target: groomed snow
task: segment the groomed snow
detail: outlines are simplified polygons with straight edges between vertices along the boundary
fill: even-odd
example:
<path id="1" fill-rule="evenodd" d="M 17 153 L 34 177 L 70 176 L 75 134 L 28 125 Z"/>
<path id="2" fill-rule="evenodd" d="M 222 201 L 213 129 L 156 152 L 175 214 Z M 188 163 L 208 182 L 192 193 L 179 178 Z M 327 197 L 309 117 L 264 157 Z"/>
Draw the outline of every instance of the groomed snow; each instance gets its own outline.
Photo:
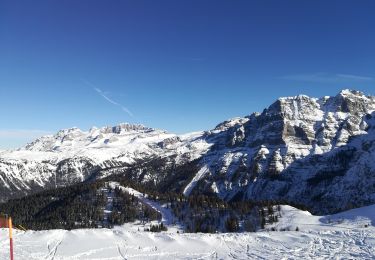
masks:
<path id="1" fill-rule="evenodd" d="M 178 234 L 175 230 L 156 234 L 137 230 L 137 225 L 129 224 L 109 230 L 107 229 L 67 231 L 63 230 L 15 232 L 14 236 L 15 250 L 15 260 L 39 260 L 43 259 L 56 260 L 67 260 L 88 259 L 92 260 L 139 259 L 375 259 L 375 205 L 330 216 L 313 216 L 309 213 L 287 206 L 282 206 L 282 218 L 275 228 L 294 228 L 298 226 L 301 231 L 278 231 L 274 232 L 264 231 L 256 233 L 210 234 Z M 8 248 L 7 231 L 3 229 L 0 232 L 0 259 L 8 259 Z"/>

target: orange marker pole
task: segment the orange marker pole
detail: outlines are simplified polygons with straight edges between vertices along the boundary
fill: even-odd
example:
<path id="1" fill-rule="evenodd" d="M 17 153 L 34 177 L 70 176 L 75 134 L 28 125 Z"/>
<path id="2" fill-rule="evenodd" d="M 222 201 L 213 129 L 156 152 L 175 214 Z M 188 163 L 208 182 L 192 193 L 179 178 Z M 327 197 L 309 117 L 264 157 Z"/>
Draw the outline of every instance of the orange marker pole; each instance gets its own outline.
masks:
<path id="1" fill-rule="evenodd" d="M 10 259 L 13 260 L 14 260 L 13 253 L 13 244 L 12 229 L 12 221 L 11 217 L 9 217 L 8 224 L 9 230 L 10 246 Z"/>

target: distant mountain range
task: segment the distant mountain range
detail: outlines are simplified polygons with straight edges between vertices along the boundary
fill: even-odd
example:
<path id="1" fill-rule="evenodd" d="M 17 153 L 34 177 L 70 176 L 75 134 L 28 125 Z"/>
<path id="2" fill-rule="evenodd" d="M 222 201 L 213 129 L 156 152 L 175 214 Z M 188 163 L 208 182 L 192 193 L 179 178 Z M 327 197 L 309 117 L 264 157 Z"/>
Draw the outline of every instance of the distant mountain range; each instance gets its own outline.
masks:
<path id="1" fill-rule="evenodd" d="M 375 203 L 375 97 L 365 95 L 359 91 L 344 90 L 334 97 L 313 98 L 303 95 L 279 99 L 261 113 L 255 113 L 243 118 L 235 118 L 222 123 L 212 130 L 181 135 L 177 135 L 139 125 L 123 124 L 113 127 L 93 128 L 86 132 L 76 128 L 62 130 L 54 135 L 44 136 L 17 150 L 0 152 L 0 199 L 3 201 L 44 190 L 107 177 L 125 176 L 142 184 L 150 185 L 161 191 L 171 190 L 182 193 L 186 196 L 199 193 L 215 195 L 224 200 L 250 200 L 259 201 L 270 200 L 302 205 L 319 214 L 331 213 Z"/>

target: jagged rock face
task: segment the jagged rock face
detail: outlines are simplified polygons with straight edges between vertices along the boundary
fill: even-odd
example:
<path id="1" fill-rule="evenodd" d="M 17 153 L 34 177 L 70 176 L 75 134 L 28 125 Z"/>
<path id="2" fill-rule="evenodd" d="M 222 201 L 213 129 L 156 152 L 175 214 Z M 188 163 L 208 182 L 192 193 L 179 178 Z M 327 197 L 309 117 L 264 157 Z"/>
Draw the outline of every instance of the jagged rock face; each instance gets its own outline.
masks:
<path id="1" fill-rule="evenodd" d="M 334 97 L 326 97 L 319 99 L 300 96 L 289 98 L 281 98 L 260 114 L 254 114 L 244 119 L 236 119 L 232 122 L 225 122 L 226 128 L 221 125 L 208 133 L 207 139 L 215 144 L 209 153 L 204 156 L 202 168 L 208 166 L 208 170 L 199 179 L 194 181 L 194 190 L 189 185 L 185 192 L 186 196 L 192 192 L 213 192 L 225 199 L 245 199 L 260 200 L 277 199 L 306 205 L 319 214 L 347 208 L 354 205 L 361 205 L 365 202 L 357 197 L 364 198 L 366 193 L 371 190 L 367 185 L 375 185 L 375 171 L 370 180 L 366 180 L 366 188 L 357 191 L 357 195 L 345 196 L 346 200 L 338 203 L 341 198 L 340 192 L 344 194 L 349 186 L 342 184 L 333 184 L 336 179 L 344 180 L 348 174 L 355 174 L 357 163 L 362 154 L 361 150 L 352 147 L 352 142 L 358 139 L 362 140 L 369 132 L 369 116 L 375 109 L 375 98 L 366 96 L 359 92 L 353 91 L 343 91 Z M 316 180 L 327 177 L 327 181 L 314 181 L 315 176 Z M 369 169 L 366 165 L 367 175 L 371 175 Z M 358 176 L 355 181 L 364 182 Z M 239 138 L 238 133 L 246 133 Z M 329 191 L 334 195 L 328 196 Z M 375 203 L 375 196 L 371 201 Z M 311 181 L 305 176 L 310 176 Z M 366 198 L 367 203 L 371 200 Z"/>
<path id="2" fill-rule="evenodd" d="M 95 166 L 95 162 L 87 158 L 70 158 L 72 159 L 67 159 L 60 161 L 57 165 L 56 172 L 55 170 L 56 176 L 56 186 L 59 184 L 66 185 L 70 185 L 75 183 L 82 182 L 90 178 L 99 169 Z"/>
<path id="3" fill-rule="evenodd" d="M 56 168 L 55 165 L 48 163 L 38 163 L 33 161 L 19 160 L 8 160 L 0 159 L 0 202 L 1 202 L 13 197 L 17 197 L 20 195 L 26 194 L 34 190 L 39 191 L 42 186 L 47 188 L 51 187 L 49 184 L 51 181 Z M 35 174 L 30 174 L 32 172 Z"/>
<path id="4" fill-rule="evenodd" d="M 94 128 L 87 132 L 74 128 L 60 131 L 56 135 L 43 137 L 17 151 L 0 153 L 0 185 L 2 193 L 13 192 L 2 197 L 3 199 L 56 185 L 64 185 L 117 174 L 127 174 L 138 181 L 146 183 L 154 183 L 165 190 L 171 189 L 182 192 L 187 196 L 192 193 L 213 193 L 224 199 L 279 200 L 307 205 L 316 213 L 326 213 L 375 202 L 374 188 L 375 184 L 374 162 L 375 154 L 375 142 L 373 113 L 375 109 L 375 98 L 366 96 L 360 92 L 345 90 L 334 97 L 312 98 L 303 95 L 295 97 L 281 98 L 261 113 L 255 113 L 243 118 L 237 118 L 223 122 L 210 131 L 179 136 L 138 125 L 122 124 L 114 127 Z"/>
<path id="5" fill-rule="evenodd" d="M 332 150 L 324 154 L 310 155 L 300 160 L 296 160 L 280 175 L 276 179 L 266 178 L 261 178 L 255 184 L 248 187 L 245 192 L 245 196 L 250 198 L 265 199 L 274 198 L 309 206 L 315 213 L 327 213 L 339 211 L 370 204 L 375 203 L 375 113 L 373 112 L 370 116 L 366 116 L 368 126 L 367 133 L 353 137 L 349 143 Z"/>

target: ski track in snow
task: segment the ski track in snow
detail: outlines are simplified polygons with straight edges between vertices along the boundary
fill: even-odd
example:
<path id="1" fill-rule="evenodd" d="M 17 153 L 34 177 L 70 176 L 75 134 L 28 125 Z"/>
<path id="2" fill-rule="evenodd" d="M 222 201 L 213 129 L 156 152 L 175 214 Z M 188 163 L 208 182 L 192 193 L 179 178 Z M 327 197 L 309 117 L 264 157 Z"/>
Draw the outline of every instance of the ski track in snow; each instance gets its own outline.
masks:
<path id="1" fill-rule="evenodd" d="M 278 230 L 286 228 L 292 229 L 298 226 L 301 231 L 279 231 L 273 232 L 265 231 L 254 233 L 208 234 L 179 234 L 174 231 L 155 233 L 137 231 L 137 224 L 128 224 L 112 229 L 87 229 L 68 231 L 63 230 L 31 231 L 26 232 L 15 230 L 14 239 L 16 260 L 106 260 L 143 259 L 276 259 L 375 259 L 375 227 L 370 225 L 375 221 L 375 205 L 371 206 L 330 216 L 314 216 L 306 212 L 295 209 L 289 206 L 282 206 L 280 222 L 272 226 Z M 9 243 L 6 229 L 0 229 L 0 259 L 9 259 Z M 333 224 L 328 224 L 326 220 L 333 221 Z"/>
<path id="2" fill-rule="evenodd" d="M 209 170 L 209 165 L 204 165 L 198 172 L 194 177 L 192 181 L 186 186 L 183 192 L 183 193 L 185 196 L 189 196 L 192 191 L 195 187 L 198 182 L 207 174 L 209 173 L 210 169 Z"/>
<path id="3" fill-rule="evenodd" d="M 157 211 L 162 215 L 162 222 L 167 225 L 171 225 L 175 223 L 176 219 L 174 215 L 171 211 L 172 210 L 168 209 L 159 203 L 155 201 L 153 201 L 147 198 L 147 195 L 145 195 L 140 192 L 129 187 L 124 187 L 115 182 L 112 182 L 108 185 L 113 189 L 117 187 L 131 195 L 133 195 L 145 204 L 146 204 Z"/>
<path id="4" fill-rule="evenodd" d="M 25 233 L 15 232 L 15 259 L 47 259 L 51 260 L 96 259 L 108 260 L 113 259 L 216 259 L 256 259 L 375 259 L 375 238 L 374 234 L 375 228 L 371 227 L 365 230 L 313 232 L 315 231 L 303 232 L 290 231 L 286 232 L 268 232 L 233 234 L 174 234 L 168 233 L 154 234 L 143 232 L 138 233 L 125 231 L 120 235 L 114 235 L 115 230 L 91 230 L 69 231 L 56 230 L 44 232 L 36 232 L 30 231 Z M 44 245 L 51 239 L 51 235 L 58 236 L 62 233 L 68 235 L 52 248 L 48 250 Z M 8 245 L 4 239 L 4 229 L 1 233 L 0 255 L 1 259 L 8 259 Z M 126 244 L 121 244 L 120 240 L 126 240 Z"/>

